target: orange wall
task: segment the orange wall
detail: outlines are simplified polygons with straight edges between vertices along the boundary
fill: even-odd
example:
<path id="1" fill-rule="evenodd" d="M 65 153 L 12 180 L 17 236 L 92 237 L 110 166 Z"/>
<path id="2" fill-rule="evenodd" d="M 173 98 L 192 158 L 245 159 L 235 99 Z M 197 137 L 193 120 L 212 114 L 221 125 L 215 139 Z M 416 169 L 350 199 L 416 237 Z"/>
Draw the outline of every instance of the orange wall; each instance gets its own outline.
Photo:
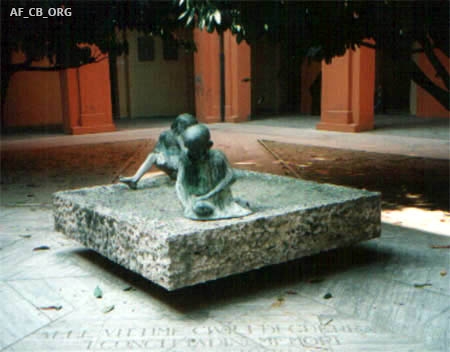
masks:
<path id="1" fill-rule="evenodd" d="M 63 112 L 61 92 L 61 85 L 60 72 L 27 71 L 21 71 L 16 73 L 11 77 L 8 88 L 4 109 L 4 118 L 3 120 L 5 128 L 38 126 L 59 125 L 63 125 Z M 18 63 L 23 59 L 22 55 L 16 54 L 13 60 Z M 43 65 L 47 65 L 47 62 L 43 61 L 35 64 L 36 66 Z"/>
<path id="2" fill-rule="evenodd" d="M 416 115 L 420 117 L 441 117 L 450 118 L 450 112 L 440 104 L 428 93 L 416 84 Z M 440 79 L 436 77 L 436 72 L 424 53 L 419 53 L 416 58 L 419 66 L 430 79 L 440 87 L 445 89 L 444 85 Z M 447 70 L 448 72 L 450 69 L 450 63 L 448 57 L 437 48 L 435 52 L 437 56 Z"/>

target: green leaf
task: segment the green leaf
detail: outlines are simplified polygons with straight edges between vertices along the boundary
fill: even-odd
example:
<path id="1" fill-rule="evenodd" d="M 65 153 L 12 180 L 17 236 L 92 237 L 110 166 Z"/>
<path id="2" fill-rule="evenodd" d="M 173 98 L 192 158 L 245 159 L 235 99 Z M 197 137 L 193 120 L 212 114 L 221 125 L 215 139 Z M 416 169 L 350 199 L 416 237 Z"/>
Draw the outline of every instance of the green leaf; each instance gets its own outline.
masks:
<path id="1" fill-rule="evenodd" d="M 195 10 L 193 7 L 189 12 L 189 16 L 187 20 L 185 25 L 186 27 L 190 25 L 190 24 L 194 18 L 195 14 Z"/>
<path id="2" fill-rule="evenodd" d="M 53 305 L 49 306 L 39 307 L 39 310 L 54 310 L 58 311 L 62 309 L 62 305 Z"/>
<path id="3" fill-rule="evenodd" d="M 240 33 L 237 33 L 236 38 L 237 43 L 239 44 L 241 43 L 243 39 L 243 35 L 242 32 L 238 32 Z"/>
<path id="4" fill-rule="evenodd" d="M 178 18 L 178 20 L 180 20 L 184 18 L 190 11 L 191 10 L 187 10 L 181 14 Z"/>
<path id="5" fill-rule="evenodd" d="M 432 284 L 427 282 L 425 283 L 418 283 L 414 284 L 414 287 L 417 288 L 423 288 L 432 286 Z"/>
<path id="6" fill-rule="evenodd" d="M 95 286 L 97 287 L 95 288 L 93 293 L 94 295 L 97 299 L 101 299 L 103 295 L 103 293 L 99 286 Z"/>
<path id="7" fill-rule="evenodd" d="M 331 293 L 327 293 L 322 297 L 325 299 L 329 299 L 333 297 Z"/>
<path id="8" fill-rule="evenodd" d="M 39 251 L 48 250 L 51 248 L 48 246 L 42 245 L 44 246 L 41 246 L 33 248 L 33 251 Z"/>
<path id="9" fill-rule="evenodd" d="M 206 19 L 202 18 L 201 19 L 199 23 L 199 29 L 203 30 L 203 29 L 205 26 L 206 21 L 204 20 Z"/>
<path id="10" fill-rule="evenodd" d="M 221 14 L 219 10 L 216 10 L 213 14 L 214 19 L 216 23 L 220 25 L 221 23 Z"/>
<path id="11" fill-rule="evenodd" d="M 114 311 L 115 306 L 113 305 L 109 306 L 108 306 L 103 309 L 103 313 L 106 314 L 112 311 L 113 309 Z"/>
<path id="12" fill-rule="evenodd" d="M 207 31 L 208 33 L 212 33 L 214 30 L 214 22 L 212 21 L 210 21 L 207 26 Z"/>

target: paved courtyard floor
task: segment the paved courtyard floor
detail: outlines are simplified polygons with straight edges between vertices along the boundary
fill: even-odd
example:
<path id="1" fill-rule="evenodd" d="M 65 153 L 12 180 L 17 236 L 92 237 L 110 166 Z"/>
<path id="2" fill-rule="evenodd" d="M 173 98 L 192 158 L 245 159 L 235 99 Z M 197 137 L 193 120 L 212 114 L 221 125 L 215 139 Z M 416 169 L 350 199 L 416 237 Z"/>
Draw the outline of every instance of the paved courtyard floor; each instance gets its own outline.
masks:
<path id="1" fill-rule="evenodd" d="M 73 158 L 80 161 L 80 172 L 65 172 L 61 179 L 49 169 L 58 169 L 58 163 L 41 169 L 35 166 L 29 172 L 37 177 L 34 181 L 27 181 L 27 163 L 19 175 L 6 183 L 2 180 L 0 230 L 0 351 L 235 351 L 450 351 L 450 229 L 446 228 L 447 211 L 424 222 L 416 220 L 432 212 L 422 211 L 399 223 L 384 214 L 381 237 L 361 244 L 175 291 L 169 292 L 105 259 L 53 230 L 51 195 L 56 189 L 114 182 L 119 172 L 131 173 L 144 150 L 151 149 L 148 139 L 155 139 L 168 122 L 156 126 L 119 124 L 119 132 L 81 136 L 36 135 L 28 136 L 8 136 L 2 140 L 2 153 L 40 150 L 41 158 L 53 148 L 73 148 L 111 143 L 135 143 L 129 152 L 122 150 L 113 151 L 122 157 L 119 170 L 108 169 L 109 158 L 97 163 L 75 153 Z M 416 125 L 408 120 L 381 119 L 381 128 L 372 132 L 357 134 L 315 131 L 315 117 L 300 119 L 286 117 L 239 124 L 218 124 L 210 126 L 216 147 L 224 150 L 234 165 L 259 171 L 283 174 L 283 167 L 258 143 L 259 139 L 313 146 L 368 151 L 380 153 L 449 160 L 449 128 L 439 120 Z M 102 169 L 91 178 L 83 179 L 87 167 Z"/>

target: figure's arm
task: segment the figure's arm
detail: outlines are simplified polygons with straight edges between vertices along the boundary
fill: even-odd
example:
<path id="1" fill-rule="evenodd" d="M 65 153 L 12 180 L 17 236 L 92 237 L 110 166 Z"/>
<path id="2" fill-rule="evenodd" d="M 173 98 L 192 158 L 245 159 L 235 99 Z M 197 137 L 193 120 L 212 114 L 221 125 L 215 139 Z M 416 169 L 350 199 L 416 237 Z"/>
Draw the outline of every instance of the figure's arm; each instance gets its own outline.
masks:
<path id="1" fill-rule="evenodd" d="M 119 181 L 128 185 L 131 189 L 135 189 L 137 188 L 137 184 L 144 174 L 151 168 L 154 163 L 156 159 L 156 155 L 154 153 L 150 153 L 134 175 L 130 177 L 121 177 L 120 176 Z"/>
<path id="2" fill-rule="evenodd" d="M 205 200 L 210 198 L 214 196 L 221 191 L 232 184 L 235 181 L 234 176 L 233 170 L 229 164 L 225 156 L 226 155 L 221 155 L 222 159 L 218 161 L 218 164 L 222 164 L 223 165 L 218 165 L 215 167 L 223 167 L 226 169 L 226 173 L 224 177 L 212 190 L 205 194 L 198 197 L 197 196 L 197 200 Z"/>
<path id="3" fill-rule="evenodd" d="M 180 159 L 180 163 L 177 176 L 176 186 L 176 190 L 178 198 L 182 204 L 184 208 L 188 207 L 188 196 L 186 192 L 184 184 L 185 176 L 185 172 L 184 167 L 181 163 Z"/>
<path id="4" fill-rule="evenodd" d="M 182 153 L 185 153 L 187 151 L 186 148 L 184 144 L 183 138 L 181 136 L 177 136 L 175 137 L 179 147 Z"/>

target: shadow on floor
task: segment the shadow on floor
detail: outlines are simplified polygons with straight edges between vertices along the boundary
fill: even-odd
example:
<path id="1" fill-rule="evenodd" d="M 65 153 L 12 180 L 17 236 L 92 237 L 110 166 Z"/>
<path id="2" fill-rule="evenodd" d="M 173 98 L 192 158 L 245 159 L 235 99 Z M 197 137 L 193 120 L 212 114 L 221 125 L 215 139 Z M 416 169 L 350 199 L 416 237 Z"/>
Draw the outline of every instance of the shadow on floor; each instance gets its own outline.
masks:
<path id="1" fill-rule="evenodd" d="M 244 273 L 238 274 L 201 284 L 169 292 L 161 287 L 126 269 L 112 262 L 91 250 L 75 250 L 74 254 L 94 264 L 103 270 L 127 282 L 131 286 L 142 291 L 165 304 L 184 314 L 194 313 L 199 309 L 218 304 L 224 304 L 256 294 L 275 289 L 282 290 L 296 284 L 314 285 L 324 283 L 334 274 L 346 271 L 354 267 L 359 268 L 376 264 L 380 265 L 384 262 L 388 261 L 392 254 L 386 251 L 363 245 L 359 245 L 352 247 L 339 249 L 275 265 L 270 266 Z M 291 295 L 297 292 L 290 292 Z"/>
<path id="2" fill-rule="evenodd" d="M 281 143 L 272 141 L 262 141 L 264 145 L 278 158 L 278 162 L 286 165 L 286 173 L 292 176 L 314 181 L 353 187 L 381 192 L 383 209 L 398 209 L 404 207 L 415 207 L 423 209 L 450 211 L 450 160 L 432 159 L 340 149 Z"/>

